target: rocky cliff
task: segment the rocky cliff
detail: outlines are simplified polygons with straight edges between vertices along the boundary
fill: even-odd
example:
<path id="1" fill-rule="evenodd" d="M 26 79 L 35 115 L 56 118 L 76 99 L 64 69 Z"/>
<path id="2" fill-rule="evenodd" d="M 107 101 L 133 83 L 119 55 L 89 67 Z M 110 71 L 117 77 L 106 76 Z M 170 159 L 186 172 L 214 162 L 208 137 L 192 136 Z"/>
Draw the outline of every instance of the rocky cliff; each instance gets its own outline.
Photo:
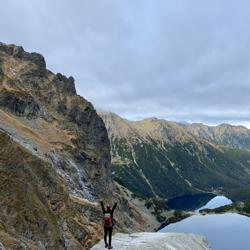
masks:
<path id="1" fill-rule="evenodd" d="M 107 132 L 103 121 L 97 114 L 91 103 L 77 95 L 73 77 L 67 77 L 59 73 L 55 74 L 48 70 L 43 56 L 39 54 L 26 52 L 22 47 L 0 43 L 0 166 L 0 211 L 0 241 L 6 249 L 87 249 L 102 236 L 102 217 L 99 204 L 100 199 L 110 202 L 117 201 L 118 207 L 116 214 L 117 221 L 116 228 L 121 231 L 128 232 L 135 230 L 151 229 L 159 224 L 146 207 L 138 208 L 141 204 L 131 201 L 131 197 L 128 191 L 112 181 L 110 165 L 110 147 Z"/>
<path id="2" fill-rule="evenodd" d="M 243 127 L 235 127 L 228 125 L 223 125 L 216 127 L 210 127 L 203 125 L 186 125 L 154 118 L 145 119 L 140 121 L 129 121 L 120 117 L 115 114 L 106 112 L 99 112 L 106 125 L 110 140 L 111 146 L 113 177 L 121 184 L 128 188 L 133 192 L 140 196 L 151 197 L 171 198 L 184 195 L 204 192 L 223 193 L 236 200 L 250 198 L 249 186 L 250 187 L 250 154 L 248 147 L 250 140 L 247 136 L 250 134 L 249 130 Z"/>
<path id="3" fill-rule="evenodd" d="M 85 198 L 94 198 L 92 193 L 104 193 L 107 191 L 101 187 L 108 187 L 110 181 L 108 164 L 110 160 L 109 147 L 109 143 L 105 127 L 101 119 L 96 113 L 92 105 L 84 99 L 76 94 L 73 76 L 68 78 L 60 74 L 54 74 L 46 69 L 45 61 L 43 57 L 36 53 L 27 53 L 20 47 L 13 45 L 8 46 L 0 44 L 0 84 L 1 129 L 12 135 L 13 139 L 29 149 L 38 156 L 49 158 L 52 163 L 57 166 L 59 172 L 68 179 L 68 183 L 71 191 Z M 65 163 L 65 157 L 61 156 L 66 153 L 70 154 Z M 64 165 L 71 165 L 70 169 L 64 166 Z M 78 182 L 74 181 L 78 178 Z"/>

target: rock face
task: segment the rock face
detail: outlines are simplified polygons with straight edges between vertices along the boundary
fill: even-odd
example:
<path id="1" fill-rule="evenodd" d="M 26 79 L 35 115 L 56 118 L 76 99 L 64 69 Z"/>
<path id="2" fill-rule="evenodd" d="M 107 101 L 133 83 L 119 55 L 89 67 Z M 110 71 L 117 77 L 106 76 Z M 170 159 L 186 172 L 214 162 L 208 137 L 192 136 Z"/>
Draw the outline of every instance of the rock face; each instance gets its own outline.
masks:
<path id="1" fill-rule="evenodd" d="M 110 140 L 111 146 L 113 177 L 121 184 L 140 196 L 152 197 L 171 198 L 184 195 L 205 192 L 212 192 L 223 193 L 235 200 L 250 198 L 249 186 L 250 170 L 250 154 L 248 148 L 250 141 L 250 132 L 247 128 L 222 125 L 214 128 L 203 125 L 186 125 L 153 118 L 146 119 L 139 121 L 129 121 L 118 116 L 112 113 L 100 112 L 100 115 L 103 119 L 106 125 Z"/>
<path id="2" fill-rule="evenodd" d="M 1 132 L 0 135 L 0 176 L 1 180 L 0 187 L 0 205 L 1 209 L 0 218 L 1 227 L 0 234 L 0 240 L 4 246 L 8 249 L 68 249 L 70 245 L 76 249 L 81 249 L 83 245 L 88 245 L 87 236 L 90 230 L 95 235 L 96 226 L 88 227 L 83 225 L 93 217 L 98 216 L 98 208 L 94 209 L 94 205 L 78 202 L 76 197 L 70 195 L 67 191 L 66 183 L 57 173 L 51 164 L 36 157 L 31 154 L 24 148 L 16 143 L 7 135 Z M 85 213 L 87 207 L 91 208 L 91 212 Z"/>
<path id="3" fill-rule="evenodd" d="M 102 236 L 102 217 L 99 200 L 103 199 L 111 203 L 111 198 L 118 202 L 118 208 L 115 215 L 117 219 L 116 228 L 122 231 L 129 232 L 135 230 L 143 230 L 149 226 L 144 215 L 148 216 L 154 221 L 149 211 L 142 212 L 127 197 L 128 192 L 112 181 L 110 165 L 110 146 L 107 132 L 103 121 L 97 114 L 91 103 L 76 94 L 73 77 L 67 77 L 59 73 L 55 74 L 46 69 L 45 59 L 40 54 L 25 52 L 22 47 L 0 43 L 0 186 L 0 241 L 6 249 L 88 249 Z"/>
<path id="4" fill-rule="evenodd" d="M 0 44 L 0 94 L 1 122 L 0 127 L 11 135 L 14 140 L 20 143 L 25 147 L 36 149 L 36 154 L 50 160 L 60 174 L 66 178 L 69 189 L 80 197 L 94 199 L 94 195 L 90 193 L 106 194 L 107 190 L 100 188 L 101 186 L 108 187 L 110 182 L 109 165 L 110 160 L 109 143 L 106 130 L 104 124 L 101 119 L 96 113 L 91 103 L 76 94 L 73 76 L 68 78 L 58 73 L 56 75 L 46 69 L 45 59 L 39 54 L 25 52 L 22 47 L 11 45 Z M 72 165 L 68 168 L 66 165 Z"/>
<path id="5" fill-rule="evenodd" d="M 146 249 L 151 250 L 156 250 L 154 249 L 161 250 L 210 250 L 209 244 L 205 238 L 201 236 L 192 234 L 170 233 L 135 233 L 133 234 L 117 234 L 113 237 L 112 244 L 114 249 L 125 250 L 129 249 L 142 250 Z M 104 249 L 104 242 L 100 242 L 91 249 L 92 250 Z"/>

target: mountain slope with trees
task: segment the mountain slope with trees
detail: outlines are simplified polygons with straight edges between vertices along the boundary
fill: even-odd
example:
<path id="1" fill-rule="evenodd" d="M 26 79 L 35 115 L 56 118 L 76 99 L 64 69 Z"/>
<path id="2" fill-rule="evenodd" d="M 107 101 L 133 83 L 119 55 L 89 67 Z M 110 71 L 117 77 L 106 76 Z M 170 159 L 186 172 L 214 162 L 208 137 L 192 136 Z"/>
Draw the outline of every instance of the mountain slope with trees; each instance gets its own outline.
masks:
<path id="1" fill-rule="evenodd" d="M 101 112 L 99 113 L 106 125 L 111 144 L 112 168 L 114 179 L 141 197 L 159 197 L 167 199 L 188 194 L 204 192 L 222 193 L 233 199 L 241 199 L 250 197 L 250 154 L 248 147 L 250 140 L 243 135 L 250 133 L 245 127 L 235 127 L 227 125 L 223 125 L 214 128 L 203 125 L 199 125 L 199 130 L 196 125 L 186 125 L 153 118 L 146 119 L 139 121 L 129 121 L 109 112 Z M 209 133 L 201 132 L 207 130 L 211 131 Z"/>

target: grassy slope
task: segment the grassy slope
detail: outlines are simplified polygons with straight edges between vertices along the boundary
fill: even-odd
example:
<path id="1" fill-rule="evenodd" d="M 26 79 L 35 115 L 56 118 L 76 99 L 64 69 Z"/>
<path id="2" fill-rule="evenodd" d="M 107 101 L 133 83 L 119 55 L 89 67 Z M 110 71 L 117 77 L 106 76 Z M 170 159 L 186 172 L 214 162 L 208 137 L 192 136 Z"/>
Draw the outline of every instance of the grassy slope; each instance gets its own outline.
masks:
<path id="1" fill-rule="evenodd" d="M 0 240 L 8 249 L 19 249 L 23 244 L 29 249 L 34 249 L 39 248 L 39 241 L 50 249 L 64 249 L 64 245 L 67 244 L 67 239 L 70 239 L 71 246 L 75 249 L 83 249 L 93 242 L 93 238 L 100 234 L 101 227 L 94 223 L 97 219 L 101 220 L 101 215 L 99 212 L 99 207 L 96 208 L 87 204 L 82 204 L 68 194 L 64 181 L 59 177 L 52 166 L 34 156 L 13 141 L 5 134 L 0 132 L 0 207 L 1 211 L 0 216 Z M 91 224 L 87 223 L 89 218 L 92 222 Z M 86 209 L 88 214 L 84 214 Z"/>
<path id="2" fill-rule="evenodd" d="M 176 143 L 172 145 L 165 144 L 163 148 L 159 147 L 157 141 L 143 142 L 139 142 L 132 145 L 133 149 L 133 153 L 127 142 L 122 140 L 116 142 L 115 147 L 119 156 L 123 159 L 128 159 L 128 163 L 113 161 L 112 167 L 113 167 L 114 178 L 120 183 L 139 195 L 149 197 L 154 196 L 154 193 L 163 198 L 170 198 L 182 195 L 196 193 L 200 190 L 208 191 L 220 191 L 226 193 L 231 199 L 240 199 L 250 197 L 250 191 L 249 170 L 250 152 L 246 150 L 231 149 L 224 147 L 219 148 L 204 142 L 202 151 L 195 143 Z M 142 172 L 149 181 L 151 188 L 142 176 Z"/>

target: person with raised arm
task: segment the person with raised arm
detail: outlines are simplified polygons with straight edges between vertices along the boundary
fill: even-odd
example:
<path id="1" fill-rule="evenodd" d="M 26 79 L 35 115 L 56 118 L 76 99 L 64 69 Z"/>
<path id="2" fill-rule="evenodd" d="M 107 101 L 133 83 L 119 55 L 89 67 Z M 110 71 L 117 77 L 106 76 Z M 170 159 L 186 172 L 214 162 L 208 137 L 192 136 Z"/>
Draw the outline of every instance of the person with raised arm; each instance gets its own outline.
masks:
<path id="1" fill-rule="evenodd" d="M 105 209 L 103 201 L 101 201 L 101 205 L 103 214 L 103 218 L 104 236 L 105 248 L 111 249 L 113 248 L 111 244 L 112 240 L 112 235 L 114 223 L 113 216 L 114 211 L 117 205 L 115 202 L 111 210 L 110 204 L 109 206 L 108 204 Z M 109 241 L 107 243 L 107 236 L 109 237 Z"/>

